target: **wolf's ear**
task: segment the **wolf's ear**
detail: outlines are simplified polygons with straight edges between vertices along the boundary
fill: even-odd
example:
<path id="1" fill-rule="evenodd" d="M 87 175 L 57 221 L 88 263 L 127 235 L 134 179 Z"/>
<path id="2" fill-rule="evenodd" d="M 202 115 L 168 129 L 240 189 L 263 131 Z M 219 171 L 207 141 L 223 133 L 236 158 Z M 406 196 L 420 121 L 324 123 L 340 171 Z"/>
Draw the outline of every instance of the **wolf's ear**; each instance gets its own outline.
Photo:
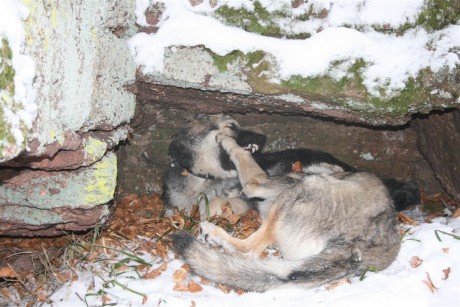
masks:
<path id="1" fill-rule="evenodd" d="M 188 170 L 192 167 L 193 163 L 193 154 L 190 148 L 190 143 L 185 140 L 181 138 L 175 138 L 172 142 L 169 147 L 168 154 L 171 161 L 171 166 L 176 166 L 178 165 Z"/>

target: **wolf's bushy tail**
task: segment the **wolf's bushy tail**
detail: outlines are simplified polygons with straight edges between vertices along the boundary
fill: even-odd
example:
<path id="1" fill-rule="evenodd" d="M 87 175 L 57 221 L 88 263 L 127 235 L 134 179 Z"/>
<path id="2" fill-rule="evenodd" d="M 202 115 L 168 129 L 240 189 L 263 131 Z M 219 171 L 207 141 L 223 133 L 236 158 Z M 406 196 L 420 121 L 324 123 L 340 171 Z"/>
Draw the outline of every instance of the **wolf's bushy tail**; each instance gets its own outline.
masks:
<path id="1" fill-rule="evenodd" d="M 360 264 L 357 256 L 346 249 L 340 249 L 339 253 L 326 250 L 316 256 L 297 261 L 291 261 L 280 259 L 261 259 L 247 258 L 240 254 L 227 254 L 211 249 L 200 242 L 190 234 L 185 232 L 179 232 L 171 235 L 173 248 L 177 251 L 195 273 L 211 281 L 246 290 L 262 292 L 274 288 L 296 284 L 300 284 L 304 287 L 308 288 L 320 285 L 330 281 L 342 278 L 356 271 Z"/>
<path id="2" fill-rule="evenodd" d="M 387 188 L 392 199 L 395 207 L 396 211 L 401 211 L 413 206 L 420 204 L 421 200 L 420 199 L 420 192 L 418 187 L 410 183 L 404 182 L 399 181 L 394 179 L 383 179 L 382 181 Z"/>

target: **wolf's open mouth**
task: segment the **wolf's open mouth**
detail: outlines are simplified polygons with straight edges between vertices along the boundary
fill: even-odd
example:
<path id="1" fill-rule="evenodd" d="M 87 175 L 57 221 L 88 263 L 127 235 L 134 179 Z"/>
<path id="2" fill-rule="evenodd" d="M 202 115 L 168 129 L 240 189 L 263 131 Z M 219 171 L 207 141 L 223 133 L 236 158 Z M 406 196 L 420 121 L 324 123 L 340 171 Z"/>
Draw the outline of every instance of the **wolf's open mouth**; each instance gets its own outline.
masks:
<path id="1" fill-rule="evenodd" d="M 251 152 L 253 154 L 257 151 L 259 150 L 259 146 L 256 144 L 249 144 L 246 146 L 242 148 L 244 149 Z"/>

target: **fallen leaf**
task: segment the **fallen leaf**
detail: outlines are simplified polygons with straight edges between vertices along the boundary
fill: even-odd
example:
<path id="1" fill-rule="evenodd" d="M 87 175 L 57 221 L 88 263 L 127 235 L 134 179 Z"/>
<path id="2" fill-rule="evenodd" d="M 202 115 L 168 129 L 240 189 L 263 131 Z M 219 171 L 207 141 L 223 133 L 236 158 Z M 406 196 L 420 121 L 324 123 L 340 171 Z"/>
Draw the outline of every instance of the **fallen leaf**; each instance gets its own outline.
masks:
<path id="1" fill-rule="evenodd" d="M 218 283 L 217 288 L 219 288 L 223 293 L 228 294 L 232 289 L 228 286 L 220 284 L 219 285 Z"/>
<path id="2" fill-rule="evenodd" d="M 435 287 L 432 281 L 428 272 L 426 272 L 427 278 L 427 280 L 423 280 L 422 282 L 427 286 L 432 293 L 436 293 L 434 292 L 438 290 L 438 289 L 439 288 Z"/>
<path id="3" fill-rule="evenodd" d="M 235 291 L 238 295 L 242 295 L 246 293 L 246 291 L 242 289 L 238 289 Z"/>
<path id="4" fill-rule="evenodd" d="M 410 261 L 410 264 L 412 268 L 416 268 L 420 266 L 423 262 L 424 261 L 417 256 L 413 256 Z"/>
<path id="5" fill-rule="evenodd" d="M 169 259 L 167 251 L 167 247 L 161 240 L 157 241 L 155 248 L 152 252 L 157 256 L 159 256 L 165 260 L 167 260 Z"/>
<path id="6" fill-rule="evenodd" d="M 42 295 L 38 296 L 37 301 L 39 302 L 43 302 L 47 299 L 48 295 L 49 294 L 40 294 Z"/>
<path id="7" fill-rule="evenodd" d="M 181 283 L 176 283 L 173 289 L 175 291 L 182 291 L 180 292 L 188 291 L 188 286 Z"/>
<path id="8" fill-rule="evenodd" d="M 449 252 L 449 248 L 442 248 L 443 253 L 448 254 Z"/>
<path id="9" fill-rule="evenodd" d="M 182 268 L 188 272 L 190 271 L 190 269 L 189 265 L 185 264 L 184 264 L 180 267 Z"/>
<path id="10" fill-rule="evenodd" d="M 191 280 L 188 284 L 188 291 L 193 293 L 202 291 L 203 288 L 198 284 L 192 281 Z"/>
<path id="11" fill-rule="evenodd" d="M 189 173 L 188 172 L 185 168 L 180 174 L 182 176 L 188 176 Z"/>
<path id="12" fill-rule="evenodd" d="M 2 267 L 4 268 L 0 268 L 0 278 L 15 278 L 17 277 L 17 273 L 10 267 Z"/>
<path id="13" fill-rule="evenodd" d="M 147 295 L 145 295 L 143 296 L 142 305 L 143 305 L 147 302 L 148 298 Z"/>
<path id="14" fill-rule="evenodd" d="M 449 277 L 451 270 L 449 266 L 448 268 L 447 268 L 443 270 L 444 276 L 442 279 L 445 280 L 447 280 Z"/>
<path id="15" fill-rule="evenodd" d="M 201 276 L 200 283 L 203 285 L 208 285 L 209 283 L 209 281 L 202 277 Z"/>
<path id="16" fill-rule="evenodd" d="M 116 269 L 118 271 L 126 271 L 130 269 L 126 266 L 121 266 Z"/>
<path id="17" fill-rule="evenodd" d="M 296 162 L 292 163 L 291 167 L 291 171 L 295 173 L 303 173 L 303 169 L 300 161 L 294 161 Z"/>
<path id="18" fill-rule="evenodd" d="M 330 291 L 333 290 L 338 287 L 347 284 L 351 284 L 351 280 L 348 278 L 344 279 L 342 279 L 338 281 L 330 283 L 326 288 L 326 289 Z"/>
<path id="19" fill-rule="evenodd" d="M 457 208 L 453 213 L 451 217 L 452 218 L 456 218 L 460 216 L 460 208 Z"/>
<path id="20" fill-rule="evenodd" d="M 236 214 L 234 214 L 231 208 L 229 203 L 228 202 L 226 203 L 221 205 L 222 215 L 222 217 L 226 219 L 231 224 L 235 224 L 240 220 L 240 216 Z"/>
<path id="21" fill-rule="evenodd" d="M 160 276 L 161 274 L 161 272 L 157 269 L 153 270 L 152 271 L 145 274 L 143 276 L 144 279 L 154 279 Z"/>
<path id="22" fill-rule="evenodd" d="M 398 215 L 398 217 L 403 223 L 415 226 L 418 224 L 412 219 L 406 215 L 400 212 Z"/>
<path id="23" fill-rule="evenodd" d="M 105 305 L 111 302 L 112 300 L 112 299 L 106 296 L 102 296 L 102 304 Z"/>
<path id="24" fill-rule="evenodd" d="M 177 282 L 181 282 L 185 280 L 187 276 L 187 271 L 183 268 L 181 268 L 177 270 L 173 273 L 173 281 L 177 283 Z"/>
<path id="25" fill-rule="evenodd" d="M 191 306 L 189 307 L 196 307 L 196 302 L 192 300 L 191 302 Z"/>

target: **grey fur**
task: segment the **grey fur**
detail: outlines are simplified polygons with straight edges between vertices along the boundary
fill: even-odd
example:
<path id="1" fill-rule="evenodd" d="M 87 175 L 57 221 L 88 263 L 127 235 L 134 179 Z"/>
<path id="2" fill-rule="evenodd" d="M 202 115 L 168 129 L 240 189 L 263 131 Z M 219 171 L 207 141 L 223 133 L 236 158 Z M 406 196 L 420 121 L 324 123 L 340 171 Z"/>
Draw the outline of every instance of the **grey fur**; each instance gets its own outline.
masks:
<path id="1" fill-rule="evenodd" d="M 239 147 L 233 138 L 233 134 L 225 129 L 216 134 L 216 142 L 227 152 L 235 166 L 244 193 L 250 198 L 261 198 L 265 200 L 259 206 L 264 222 L 258 231 L 243 241 L 233 238 L 220 228 L 208 223 L 202 225 L 203 233 L 210 239 L 232 245 L 242 252 L 259 254 L 268 244 L 277 245 L 284 259 L 272 260 L 263 260 L 238 253 L 226 254 L 210 249 L 194 238 L 182 233 L 176 234 L 172 237 L 173 246 L 196 273 L 212 281 L 252 291 L 264 291 L 277 287 L 297 285 L 309 288 L 354 274 L 358 274 L 371 266 L 381 270 L 389 266 L 395 259 L 400 249 L 400 237 L 396 222 L 394 206 L 385 185 L 375 175 L 364 172 L 343 172 L 338 166 L 321 163 L 307 168 L 305 174 L 271 177 L 264 172 L 254 160 L 251 154 Z"/>
<path id="2" fill-rule="evenodd" d="M 208 116 L 200 115 L 195 119 L 190 121 L 187 126 L 179 131 L 175 136 L 170 146 L 169 151 L 171 166 L 166 172 L 163 178 L 163 198 L 168 209 L 176 208 L 190 210 L 193 204 L 198 202 L 201 192 L 210 200 L 211 215 L 220 214 L 222 204 L 229 202 L 235 213 L 245 213 L 251 204 L 240 198 L 242 190 L 235 167 L 228 158 L 228 156 L 216 142 L 215 138 L 218 133 L 225 131 L 235 137 L 246 134 L 250 134 L 249 144 L 256 144 L 261 148 L 265 142 L 265 136 L 241 129 L 236 121 L 232 117 L 221 115 L 214 115 Z M 204 202 L 200 202 L 200 215 L 205 218 L 205 211 Z M 223 158 L 229 160 L 225 163 L 221 162 Z"/>

